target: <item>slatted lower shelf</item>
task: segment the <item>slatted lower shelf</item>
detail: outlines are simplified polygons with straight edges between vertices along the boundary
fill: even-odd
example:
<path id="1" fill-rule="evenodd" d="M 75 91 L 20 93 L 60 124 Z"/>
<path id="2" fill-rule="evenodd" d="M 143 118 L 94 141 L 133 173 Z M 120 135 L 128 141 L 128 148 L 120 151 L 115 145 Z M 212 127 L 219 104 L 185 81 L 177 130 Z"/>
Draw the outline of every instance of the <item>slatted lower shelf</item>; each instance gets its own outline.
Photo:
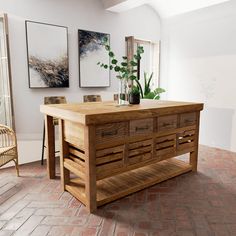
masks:
<path id="1" fill-rule="evenodd" d="M 125 196 L 143 189 L 171 178 L 190 171 L 193 169 L 188 163 L 172 158 L 167 160 L 166 160 L 153 164 L 130 171 L 114 176 L 101 180 L 97 181 L 97 205 L 100 206 L 112 201 L 116 200 Z M 66 190 L 70 192 L 70 193 L 84 204 L 86 205 L 85 187 L 84 182 L 80 179 L 71 179 L 70 183 L 66 186 Z"/>

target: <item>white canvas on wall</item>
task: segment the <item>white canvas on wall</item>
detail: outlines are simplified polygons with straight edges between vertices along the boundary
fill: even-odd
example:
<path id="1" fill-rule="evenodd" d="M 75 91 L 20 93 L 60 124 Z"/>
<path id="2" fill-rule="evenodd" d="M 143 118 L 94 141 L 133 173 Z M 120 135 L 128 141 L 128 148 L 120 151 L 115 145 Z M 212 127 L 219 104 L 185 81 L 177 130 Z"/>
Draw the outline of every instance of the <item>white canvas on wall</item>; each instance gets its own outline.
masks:
<path id="1" fill-rule="evenodd" d="M 29 87 L 32 88 L 44 88 L 48 87 L 52 88 L 59 87 L 69 87 L 69 74 L 68 53 L 68 49 L 67 28 L 60 26 L 48 24 L 29 21 L 26 21 L 27 53 L 28 51 Z"/>
<path id="2" fill-rule="evenodd" d="M 79 44 L 79 56 L 80 78 L 80 87 L 110 87 L 110 73 L 109 69 L 105 70 L 96 64 L 101 61 L 104 63 L 109 65 L 109 56 L 102 43 L 105 36 L 109 41 L 110 37 L 109 34 L 83 30 L 78 30 Z"/>

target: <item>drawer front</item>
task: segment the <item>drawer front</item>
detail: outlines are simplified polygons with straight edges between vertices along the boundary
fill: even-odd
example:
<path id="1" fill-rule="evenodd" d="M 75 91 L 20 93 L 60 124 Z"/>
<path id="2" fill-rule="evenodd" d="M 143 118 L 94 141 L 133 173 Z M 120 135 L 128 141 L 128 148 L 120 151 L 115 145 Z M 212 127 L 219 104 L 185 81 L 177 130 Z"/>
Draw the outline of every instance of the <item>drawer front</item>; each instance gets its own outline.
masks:
<path id="1" fill-rule="evenodd" d="M 137 142 L 129 143 L 128 147 L 128 164 L 130 165 L 142 162 L 148 160 L 152 158 L 152 147 L 153 143 L 152 139 L 148 139 L 148 140 L 139 141 Z"/>
<path id="2" fill-rule="evenodd" d="M 149 134 L 153 132 L 153 118 L 147 118 L 149 119 L 144 119 L 134 120 L 130 121 L 130 136 L 138 135 L 142 135 Z"/>
<path id="3" fill-rule="evenodd" d="M 163 155 L 174 153 L 175 153 L 176 149 L 176 135 L 174 134 L 172 135 L 165 136 L 157 138 L 156 139 L 155 145 L 156 150 L 156 154 L 158 158 Z"/>
<path id="4" fill-rule="evenodd" d="M 124 159 L 124 145 L 120 145 L 115 147 L 98 150 L 96 152 L 96 169 L 97 175 L 99 178 L 99 174 L 102 173 L 106 172 L 107 173 L 112 173 L 114 169 L 115 170 L 120 168 L 123 167 Z"/>
<path id="5" fill-rule="evenodd" d="M 96 142 L 99 143 L 110 141 L 114 139 L 124 138 L 127 134 L 127 123 L 125 122 L 117 122 L 119 123 L 114 123 L 102 125 L 97 126 L 96 129 Z"/>
<path id="6" fill-rule="evenodd" d="M 180 114 L 180 127 L 182 127 L 194 125 L 196 124 L 197 115 L 196 112 L 192 112 L 190 113 L 186 113 Z"/>
<path id="7" fill-rule="evenodd" d="M 190 130 L 182 132 L 177 135 L 178 136 L 177 145 L 178 150 L 182 150 L 190 148 L 195 146 L 195 138 L 196 140 L 195 130 Z"/>
<path id="8" fill-rule="evenodd" d="M 177 115 L 167 115 L 169 116 L 164 116 L 158 117 L 158 131 L 163 131 L 167 130 L 176 129 L 177 127 Z"/>

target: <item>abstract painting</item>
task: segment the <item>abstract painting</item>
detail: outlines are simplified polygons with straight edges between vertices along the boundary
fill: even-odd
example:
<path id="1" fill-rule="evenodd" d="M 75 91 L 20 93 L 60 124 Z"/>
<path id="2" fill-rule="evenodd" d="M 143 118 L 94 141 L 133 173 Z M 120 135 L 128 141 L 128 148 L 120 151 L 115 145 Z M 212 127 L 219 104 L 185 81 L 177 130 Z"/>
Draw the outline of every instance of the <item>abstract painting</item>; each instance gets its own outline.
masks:
<path id="1" fill-rule="evenodd" d="M 78 30 L 79 46 L 79 56 L 80 78 L 80 87 L 110 87 L 110 70 L 105 70 L 101 68 L 96 64 L 100 61 L 109 65 L 110 60 L 107 52 L 104 47 L 102 42 L 105 37 L 110 41 L 110 35 L 108 34 L 90 31 L 82 30 Z"/>
<path id="2" fill-rule="evenodd" d="M 28 60 L 29 88 L 50 88 L 69 87 L 69 74 L 68 51 L 68 31 L 67 27 L 60 26 L 30 21 L 25 21 L 26 29 L 27 50 Z"/>

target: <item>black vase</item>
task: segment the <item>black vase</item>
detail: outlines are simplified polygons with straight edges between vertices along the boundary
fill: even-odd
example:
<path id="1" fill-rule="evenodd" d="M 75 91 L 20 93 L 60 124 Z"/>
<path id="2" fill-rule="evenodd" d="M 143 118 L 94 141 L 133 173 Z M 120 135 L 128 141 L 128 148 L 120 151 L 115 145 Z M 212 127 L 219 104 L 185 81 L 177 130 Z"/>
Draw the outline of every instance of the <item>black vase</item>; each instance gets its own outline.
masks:
<path id="1" fill-rule="evenodd" d="M 129 104 L 140 104 L 140 94 L 134 94 L 130 93 L 129 96 Z"/>

